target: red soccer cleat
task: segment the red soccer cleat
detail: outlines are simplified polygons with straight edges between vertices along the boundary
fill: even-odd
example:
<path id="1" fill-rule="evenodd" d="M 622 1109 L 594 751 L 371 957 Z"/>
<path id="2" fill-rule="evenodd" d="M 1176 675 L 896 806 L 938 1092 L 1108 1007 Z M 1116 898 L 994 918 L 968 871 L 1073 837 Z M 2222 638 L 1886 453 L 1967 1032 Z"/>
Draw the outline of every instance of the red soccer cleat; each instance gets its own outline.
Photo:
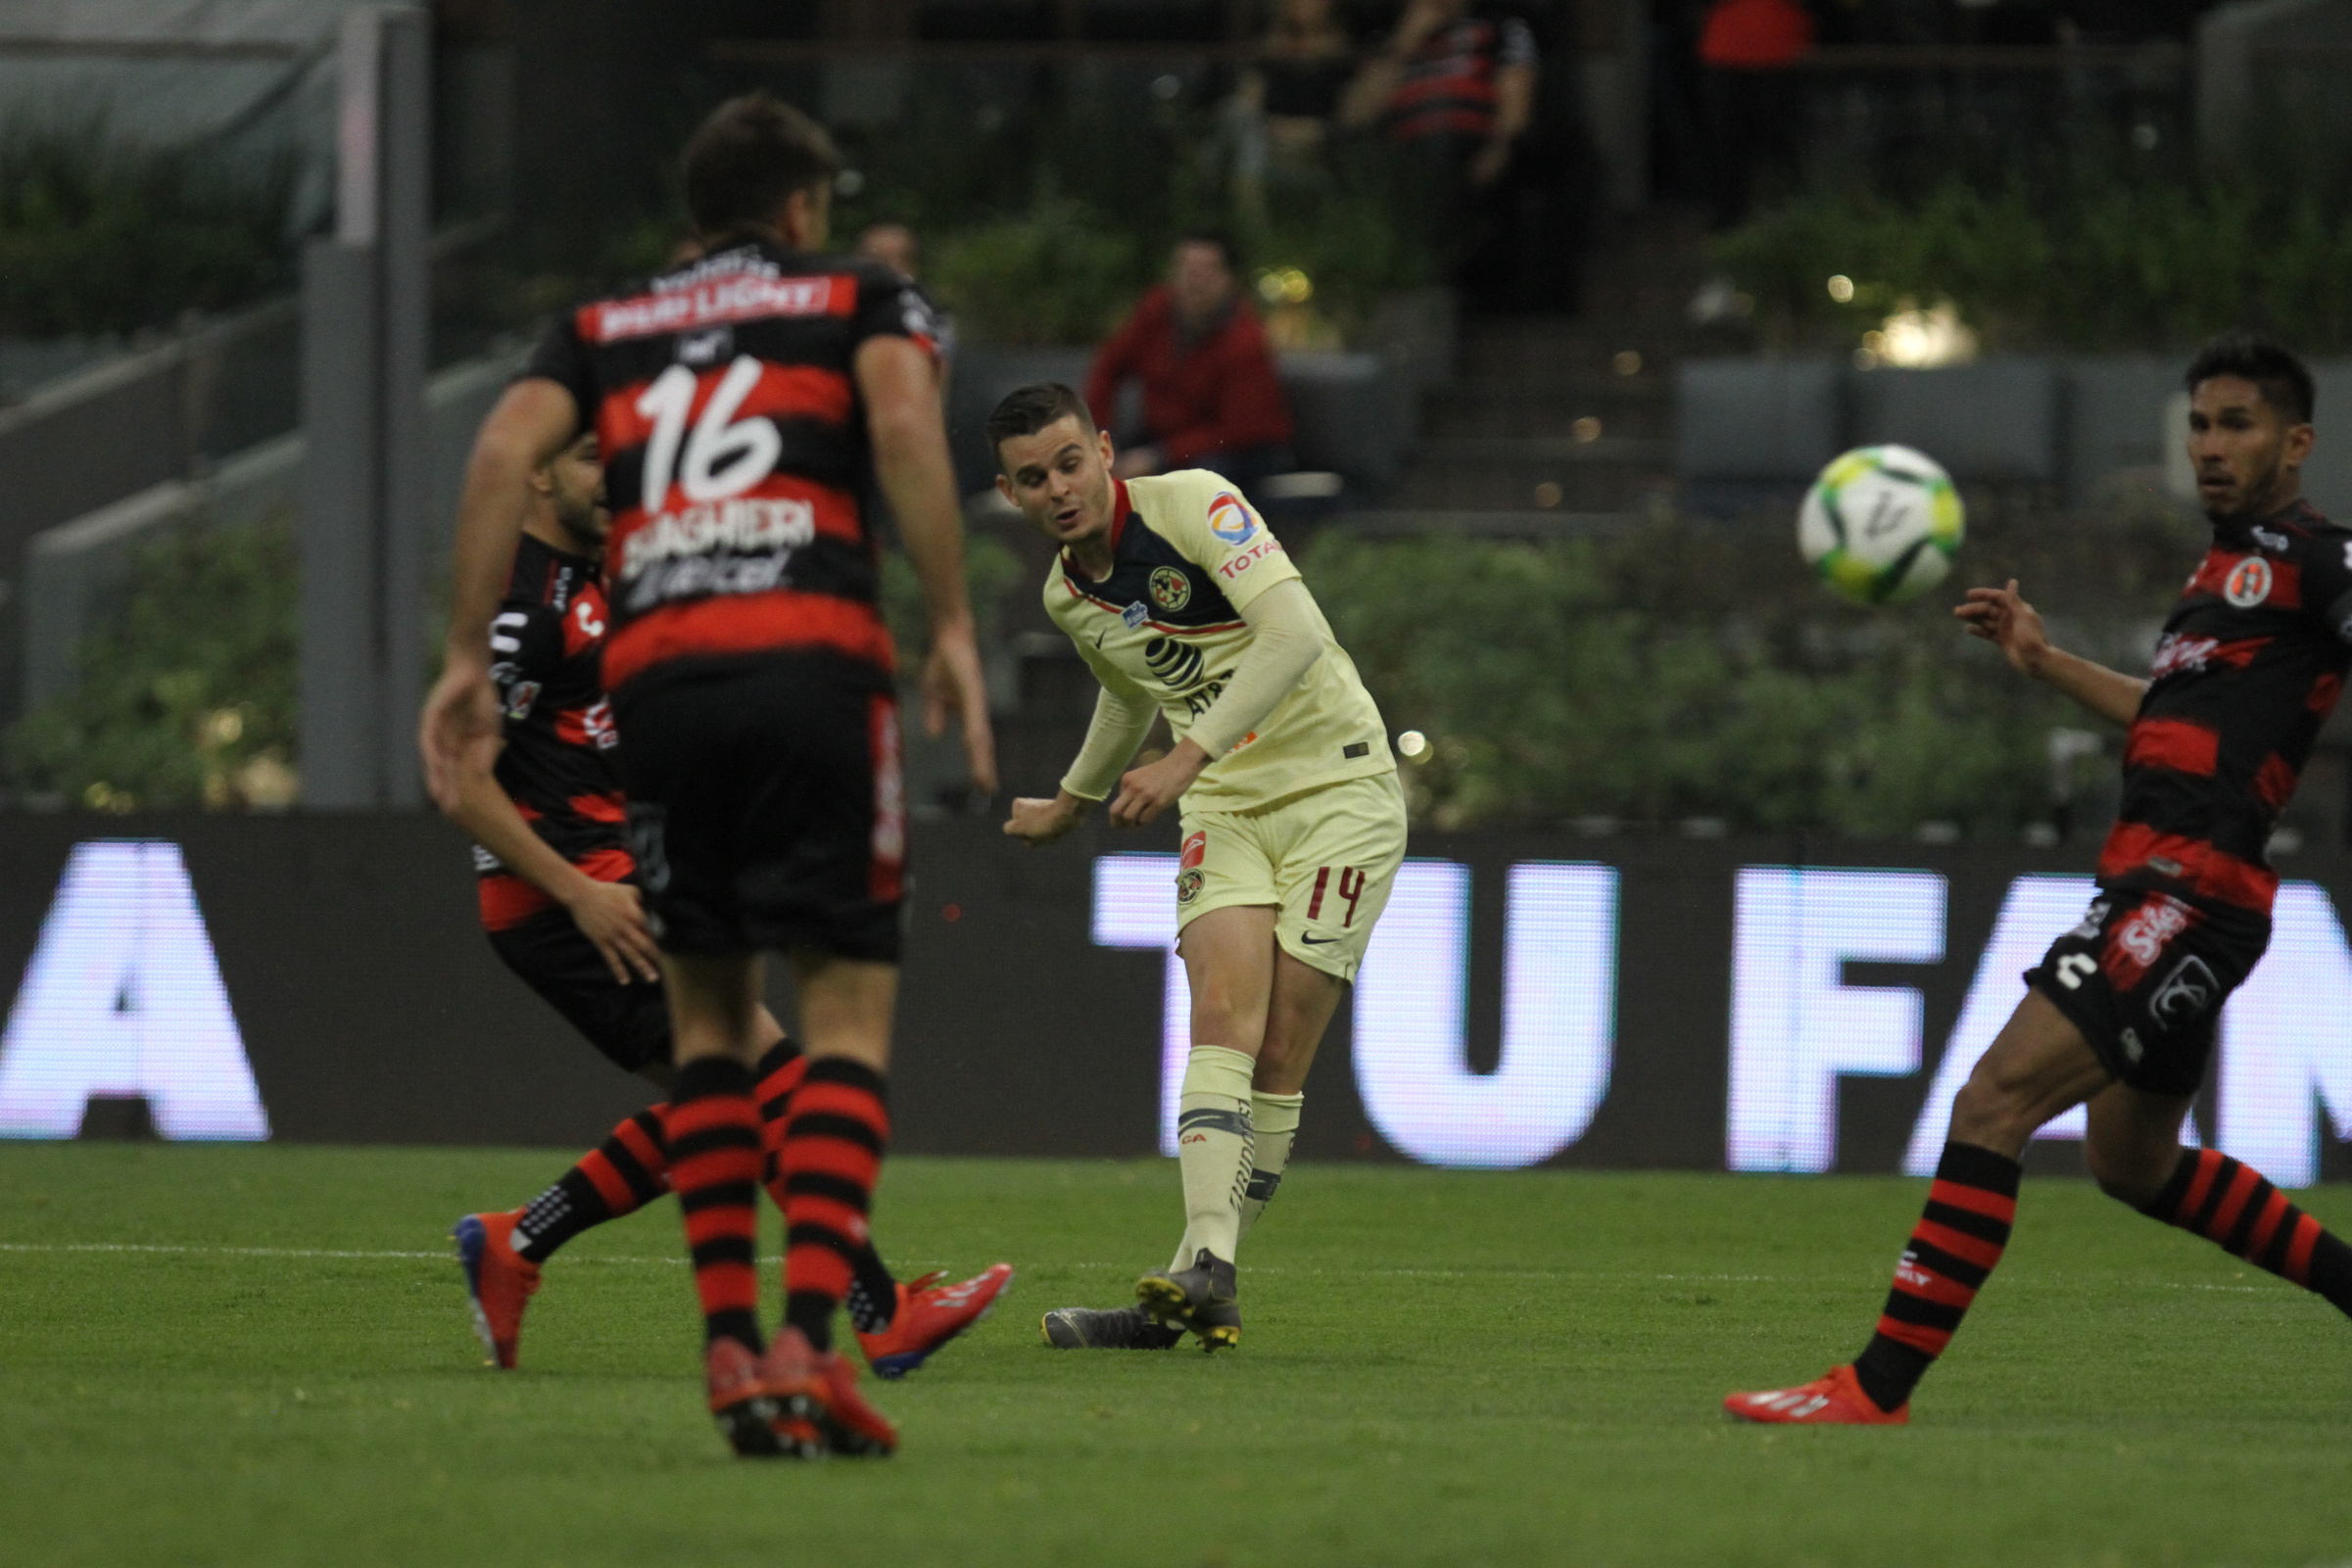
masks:
<path id="1" fill-rule="evenodd" d="M 877 1334 L 858 1333 L 857 1340 L 876 1376 L 892 1381 L 914 1370 L 948 1342 L 986 1316 L 1014 1276 L 1013 1264 L 1000 1261 L 974 1278 L 952 1285 L 937 1285 L 944 1271 L 936 1271 L 911 1283 L 898 1281 L 896 1305 L 890 1325 Z"/>
<path id="2" fill-rule="evenodd" d="M 712 1340 L 706 1348 L 706 1379 L 710 1413 L 736 1454 L 746 1456 L 806 1455 L 816 1450 L 813 1444 L 794 1443 L 787 1436 L 782 1403 L 772 1391 L 764 1369 L 764 1357 L 756 1359 L 743 1343 L 731 1337 Z"/>
<path id="3" fill-rule="evenodd" d="M 1765 1424 L 1820 1424 L 1897 1425 L 1908 1423 L 1908 1402 L 1892 1411 L 1882 1410 L 1861 1389 L 1850 1365 L 1841 1365 L 1811 1383 L 1796 1388 L 1732 1394 L 1723 1402 L 1726 1412 L 1739 1419 Z"/>
<path id="4" fill-rule="evenodd" d="M 511 1246 L 511 1233 L 522 1211 L 469 1214 L 457 1222 L 453 1232 L 471 1306 L 475 1330 L 489 1355 L 488 1364 L 504 1370 L 516 1366 L 521 1322 L 528 1300 L 541 1286 L 541 1266 L 522 1258 Z"/>
<path id="5" fill-rule="evenodd" d="M 780 1450 L 809 1456 L 813 1450 L 855 1456 L 889 1456 L 898 1445 L 895 1427 L 857 1393 L 855 1368 L 837 1352 L 816 1353 L 799 1329 L 781 1327 L 767 1354 L 758 1362 L 760 1381 L 775 1409 L 774 1432 Z"/>

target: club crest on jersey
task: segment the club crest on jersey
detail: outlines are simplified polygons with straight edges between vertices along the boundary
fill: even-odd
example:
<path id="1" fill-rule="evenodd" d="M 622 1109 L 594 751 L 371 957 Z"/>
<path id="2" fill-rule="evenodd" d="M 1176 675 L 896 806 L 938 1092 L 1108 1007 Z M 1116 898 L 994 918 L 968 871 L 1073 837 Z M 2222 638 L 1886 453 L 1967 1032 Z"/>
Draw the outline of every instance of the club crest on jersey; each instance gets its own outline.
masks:
<path id="1" fill-rule="evenodd" d="M 2229 573 L 2224 581 L 2223 595 L 2228 603 L 2236 608 L 2245 609 L 2260 605 L 2269 597 L 2273 584 L 2273 572 L 2269 562 L 2260 556 L 2249 556 L 2239 561 Z"/>
<path id="2" fill-rule="evenodd" d="M 1164 610 L 1172 612 L 1183 610 L 1192 596 L 1192 587 L 1186 574 L 1175 567 L 1161 566 L 1153 571 L 1149 580 L 1149 593 L 1154 603 Z"/>
<path id="3" fill-rule="evenodd" d="M 1220 493 L 1210 503 L 1207 516 L 1209 527 L 1215 536 L 1228 545 L 1238 545 L 1246 541 L 1257 529 L 1257 520 L 1240 498 L 1231 493 Z"/>

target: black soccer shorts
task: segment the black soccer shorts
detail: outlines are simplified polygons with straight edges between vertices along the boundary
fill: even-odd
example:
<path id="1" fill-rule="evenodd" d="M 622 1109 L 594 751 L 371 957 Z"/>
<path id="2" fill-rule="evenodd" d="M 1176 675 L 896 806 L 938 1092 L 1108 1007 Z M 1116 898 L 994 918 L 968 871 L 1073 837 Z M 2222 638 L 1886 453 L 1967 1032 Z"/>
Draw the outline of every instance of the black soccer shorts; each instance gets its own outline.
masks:
<path id="1" fill-rule="evenodd" d="M 663 985 L 639 978 L 624 986 L 616 980 L 600 950 L 581 930 L 568 912 L 560 907 L 543 911 L 507 928 L 488 932 L 492 945 L 508 967 L 581 1032 L 601 1053 L 629 1073 L 671 1061 L 671 1027 Z"/>
<path id="2" fill-rule="evenodd" d="M 895 964 L 901 950 L 900 902 L 906 836 L 896 711 L 887 675 L 832 653 L 795 653 L 669 672 L 631 684 L 616 705 L 631 837 L 652 931 L 665 952 L 711 955 L 811 949 L 848 959 Z"/>
<path id="3" fill-rule="evenodd" d="M 2079 925 L 2057 939 L 2025 979 L 2075 1023 L 2107 1069 L 2132 1087 L 2168 1095 L 2193 1095 L 2200 1087 L 2216 1041 L 2223 1003 L 2246 977 L 2268 945 L 2271 923 L 2261 915 L 2194 905 L 2167 893 L 2138 889 L 2102 890 Z"/>

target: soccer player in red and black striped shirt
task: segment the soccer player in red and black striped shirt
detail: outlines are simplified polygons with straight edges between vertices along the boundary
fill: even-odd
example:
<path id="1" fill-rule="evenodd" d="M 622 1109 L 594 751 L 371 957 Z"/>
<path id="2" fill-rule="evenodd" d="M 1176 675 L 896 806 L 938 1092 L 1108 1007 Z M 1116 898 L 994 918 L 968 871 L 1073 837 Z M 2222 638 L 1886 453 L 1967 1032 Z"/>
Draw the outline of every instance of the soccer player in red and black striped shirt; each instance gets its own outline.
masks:
<path id="1" fill-rule="evenodd" d="M 2313 378 L 2297 357 L 2268 340 L 2234 334 L 2208 345 L 2189 365 L 2190 453 L 2213 541 L 2165 625 L 2148 678 L 2137 680 L 2054 648 L 2016 587 L 1972 590 L 1955 614 L 2020 670 L 2129 729 L 2120 813 L 2097 863 L 2098 898 L 2026 977 L 2030 990 L 1955 1098 L 1946 1148 L 1875 1332 L 1857 1359 L 1805 1386 L 1729 1396 L 1732 1415 L 1771 1423 L 1882 1424 L 1906 1421 L 1910 1392 L 1943 1351 L 2002 1255 L 2014 1216 L 2023 1149 L 2038 1127 L 2078 1105 L 2088 1105 L 2087 1164 L 2103 1190 L 2154 1218 L 2190 1230 L 2352 1312 L 2352 1250 L 2252 1169 L 2214 1149 L 2184 1150 L 2179 1136 L 2213 1051 L 2222 1005 L 2265 951 L 2277 880 L 2264 849 L 2352 664 L 2352 535 L 2300 499 L 2300 470 L 2312 448 Z"/>
<path id="2" fill-rule="evenodd" d="M 720 106 L 689 141 L 682 173 L 700 255 L 638 290 L 586 305 L 558 321 L 478 437 L 460 508 L 448 662 L 419 726 L 429 783 L 446 800 L 465 745 L 497 721 L 484 648 L 497 588 L 519 532 L 522 479 L 588 427 L 600 437 L 615 519 L 606 571 L 611 621 L 602 668 L 622 735 L 630 837 L 668 992 L 676 1071 L 665 1128 L 705 1320 L 709 1408 L 738 1452 L 891 1452 L 896 1433 L 858 1394 L 831 1341 L 833 1314 L 850 1288 L 888 1125 L 884 1087 L 895 992 L 905 834 L 892 667 L 865 497 L 877 487 L 888 502 L 928 603 L 934 641 L 924 680 L 934 729 L 959 715 L 976 784 L 994 789 L 987 709 L 963 576 L 961 521 L 942 423 L 933 312 L 909 280 L 878 262 L 822 254 L 839 159 L 820 126 L 756 93 Z M 779 1156 L 787 1192 L 786 1326 L 763 1348 L 752 1264 L 753 1208 L 762 1149 L 754 1076 L 762 954 L 775 949 L 791 966 L 810 1066 L 793 1099 Z"/>
<path id="3" fill-rule="evenodd" d="M 460 762 L 453 819 L 474 838 L 482 922 L 499 956 L 610 1061 L 666 1090 L 672 1080 L 670 1022 L 625 834 L 617 737 L 600 669 L 609 615 L 600 583 L 609 524 L 596 436 L 589 432 L 532 476 L 532 507 L 490 639 L 492 678 L 504 708 L 503 734 L 480 737 Z M 454 1231 L 478 1333 L 495 1367 L 515 1366 L 522 1319 L 547 1259 L 577 1233 L 634 1211 L 670 1188 L 664 1105 L 639 1112 L 524 1208 L 465 1215 Z M 846 1306 L 869 1363 L 886 1378 L 908 1372 L 985 1312 L 1012 1273 L 1006 1263 L 958 1284 L 895 1281 L 869 1238 L 858 1250 Z M 806 1062 L 764 1006 L 757 1013 L 759 1093 L 770 1193 L 785 1207 L 774 1157 Z"/>

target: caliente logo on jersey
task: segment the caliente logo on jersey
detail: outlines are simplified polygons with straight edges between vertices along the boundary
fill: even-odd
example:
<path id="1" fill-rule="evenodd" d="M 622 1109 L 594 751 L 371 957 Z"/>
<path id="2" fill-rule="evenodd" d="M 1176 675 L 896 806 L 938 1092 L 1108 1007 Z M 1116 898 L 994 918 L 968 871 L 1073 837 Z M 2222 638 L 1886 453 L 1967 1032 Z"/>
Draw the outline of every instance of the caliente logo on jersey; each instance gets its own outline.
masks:
<path id="1" fill-rule="evenodd" d="M 1208 523 L 1213 534 L 1228 545 L 1239 545 L 1249 539 L 1258 527 L 1257 520 L 1240 498 L 1231 493 L 1221 493 L 1211 501 L 1208 512 Z"/>

